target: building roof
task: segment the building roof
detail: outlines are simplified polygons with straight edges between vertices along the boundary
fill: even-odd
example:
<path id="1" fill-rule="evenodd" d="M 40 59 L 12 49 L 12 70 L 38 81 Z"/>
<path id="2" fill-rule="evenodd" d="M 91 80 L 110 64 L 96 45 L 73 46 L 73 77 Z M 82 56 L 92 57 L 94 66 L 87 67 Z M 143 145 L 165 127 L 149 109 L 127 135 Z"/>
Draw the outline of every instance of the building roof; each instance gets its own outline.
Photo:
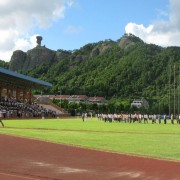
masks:
<path id="1" fill-rule="evenodd" d="M 89 98 L 85 95 L 34 95 L 35 98 L 44 97 L 48 97 L 50 99 L 63 99 L 66 100 L 64 99 L 69 100 L 84 100 Z"/>
<path id="2" fill-rule="evenodd" d="M 89 96 L 88 101 L 94 101 L 92 102 L 100 101 L 104 101 L 106 99 L 103 97 L 96 96 L 94 97 L 90 97 Z"/>
<path id="3" fill-rule="evenodd" d="M 70 95 L 68 99 L 71 100 L 69 99 L 74 100 L 83 100 L 89 98 L 85 95 Z"/>
<path id="4" fill-rule="evenodd" d="M 13 78 L 26 81 L 27 82 L 29 82 L 36 85 L 51 87 L 52 85 L 52 84 L 38 79 L 30 77 L 31 76 L 28 76 L 15 72 L 5 69 L 0 67 L 0 74 L 3 74 L 12 78 Z"/>
<path id="5" fill-rule="evenodd" d="M 68 100 L 70 102 L 77 102 L 81 101 L 81 102 L 85 101 L 84 102 L 86 101 L 92 103 L 105 103 L 106 99 L 103 97 L 98 96 L 92 97 L 87 98 L 89 97 L 85 95 L 34 95 L 34 98 L 38 99 L 38 98 L 42 97 L 46 97 L 50 99 L 64 100 Z"/>
<path id="6" fill-rule="evenodd" d="M 67 100 L 69 97 L 69 95 L 49 95 L 49 98 L 52 99 L 58 99 Z"/>

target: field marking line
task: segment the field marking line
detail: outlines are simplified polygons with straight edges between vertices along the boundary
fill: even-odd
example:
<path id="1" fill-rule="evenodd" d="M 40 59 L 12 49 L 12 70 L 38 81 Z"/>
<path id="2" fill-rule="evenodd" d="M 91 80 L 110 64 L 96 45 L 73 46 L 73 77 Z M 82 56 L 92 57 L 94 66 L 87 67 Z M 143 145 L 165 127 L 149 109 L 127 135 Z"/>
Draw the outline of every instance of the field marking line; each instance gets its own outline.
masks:
<path id="1" fill-rule="evenodd" d="M 95 133 L 106 133 L 121 134 L 130 134 L 145 135 L 180 135 L 180 133 L 170 133 L 172 132 L 168 133 L 164 132 L 157 133 L 159 132 L 135 132 L 131 131 L 133 132 L 129 131 L 128 132 L 124 131 L 102 131 L 98 130 L 100 131 L 96 130 L 98 131 L 90 130 L 75 130 L 71 129 L 73 130 L 69 129 L 57 129 L 41 128 L 25 128 L 9 127 L 5 127 L 8 129 L 23 130 L 38 130 L 42 131 L 40 130 L 44 131 L 44 130 L 48 131 L 67 132 L 85 132 L 85 133 L 87 132 L 92 133 L 90 132 Z"/>
<path id="2" fill-rule="evenodd" d="M 5 175 L 19 178 L 23 178 L 31 180 L 39 180 L 36 178 L 32 178 L 20 175 L 11 174 L 7 173 L 4 173 L 0 172 L 0 175 Z"/>

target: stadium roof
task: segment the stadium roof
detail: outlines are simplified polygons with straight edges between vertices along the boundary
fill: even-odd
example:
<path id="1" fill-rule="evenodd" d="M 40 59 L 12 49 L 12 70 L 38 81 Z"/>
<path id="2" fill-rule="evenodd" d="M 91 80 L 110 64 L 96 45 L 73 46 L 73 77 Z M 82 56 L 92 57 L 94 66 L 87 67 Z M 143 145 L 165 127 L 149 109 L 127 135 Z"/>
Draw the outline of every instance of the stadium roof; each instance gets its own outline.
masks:
<path id="1" fill-rule="evenodd" d="M 27 86 L 27 84 L 33 86 L 40 86 L 51 87 L 52 85 L 52 84 L 38 79 L 18 73 L 5 69 L 0 67 L 0 77 L 1 75 L 0 81 L 3 81 L 7 83 L 8 79 L 9 81 L 20 81 L 21 83 L 25 83 Z M 10 82 L 12 83 L 14 82 Z"/>

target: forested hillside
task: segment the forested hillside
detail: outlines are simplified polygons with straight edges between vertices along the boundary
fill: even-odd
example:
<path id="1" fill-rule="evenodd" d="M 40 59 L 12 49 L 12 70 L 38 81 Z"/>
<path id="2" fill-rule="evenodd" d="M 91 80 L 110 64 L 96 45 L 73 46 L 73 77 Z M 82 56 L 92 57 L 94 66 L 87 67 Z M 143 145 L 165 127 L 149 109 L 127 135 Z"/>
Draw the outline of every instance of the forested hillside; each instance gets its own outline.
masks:
<path id="1" fill-rule="evenodd" d="M 180 47 L 172 47 L 164 48 L 151 44 L 147 44 L 137 37 L 130 35 L 124 35 L 122 38 L 116 41 L 108 40 L 86 45 L 79 49 L 71 52 L 68 51 L 69 55 L 58 61 L 51 63 L 45 63 L 27 71 L 23 71 L 24 74 L 53 83 L 53 87 L 46 93 L 57 94 L 60 89 L 63 94 L 85 94 L 89 96 L 103 96 L 112 101 L 123 102 L 130 101 L 135 98 L 144 98 L 148 100 L 154 108 L 160 108 L 167 111 L 168 107 L 169 83 L 170 75 L 171 77 L 171 88 L 174 87 L 174 64 L 176 64 L 175 73 L 176 76 L 175 89 L 178 89 L 179 79 Z M 63 53 L 63 49 L 58 51 Z"/>
<path id="2" fill-rule="evenodd" d="M 9 68 L 9 63 L 7 62 L 2 61 L 4 60 L 0 60 L 0 67 L 7 69 Z"/>

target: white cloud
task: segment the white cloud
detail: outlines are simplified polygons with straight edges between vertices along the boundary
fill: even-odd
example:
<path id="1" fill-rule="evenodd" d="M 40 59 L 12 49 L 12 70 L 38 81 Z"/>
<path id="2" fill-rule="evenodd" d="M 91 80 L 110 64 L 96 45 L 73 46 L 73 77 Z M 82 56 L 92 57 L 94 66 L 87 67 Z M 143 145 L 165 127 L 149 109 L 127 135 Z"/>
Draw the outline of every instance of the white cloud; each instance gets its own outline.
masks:
<path id="1" fill-rule="evenodd" d="M 150 43 L 156 44 L 162 46 L 180 46 L 180 10 L 179 12 L 180 6 L 180 1 L 178 0 L 170 0 L 170 11 L 168 14 L 168 19 L 166 20 L 159 20 L 150 25 L 146 27 L 143 25 L 142 24 L 140 25 L 131 22 L 126 25 L 125 29 L 126 33 L 131 33 L 139 37 L 145 41 L 145 42 Z M 162 16 L 162 13 L 167 16 L 167 14 L 163 11 L 161 11 L 159 10 Z"/>
<path id="2" fill-rule="evenodd" d="M 35 40 L 35 35 L 28 35 L 33 29 L 38 28 L 48 28 L 53 22 L 58 20 L 64 18 L 65 11 L 67 7 L 72 7 L 74 0 L 27 0 L 29 1 L 21 0 L 2 0 L 0 3 L 0 25 L 1 23 L 0 30 L 0 59 L 5 60 L 10 60 L 13 50 L 20 49 L 25 51 L 31 48 L 35 45 L 32 41 L 33 37 Z"/>
<path id="3" fill-rule="evenodd" d="M 31 48 L 33 47 L 31 46 L 35 47 L 37 45 L 36 40 L 36 36 L 39 36 L 37 35 L 39 34 L 35 35 L 29 37 L 29 36 L 26 38 L 19 38 L 15 43 L 16 50 L 17 49 L 23 50 L 22 49 L 25 51 L 26 51 Z"/>

